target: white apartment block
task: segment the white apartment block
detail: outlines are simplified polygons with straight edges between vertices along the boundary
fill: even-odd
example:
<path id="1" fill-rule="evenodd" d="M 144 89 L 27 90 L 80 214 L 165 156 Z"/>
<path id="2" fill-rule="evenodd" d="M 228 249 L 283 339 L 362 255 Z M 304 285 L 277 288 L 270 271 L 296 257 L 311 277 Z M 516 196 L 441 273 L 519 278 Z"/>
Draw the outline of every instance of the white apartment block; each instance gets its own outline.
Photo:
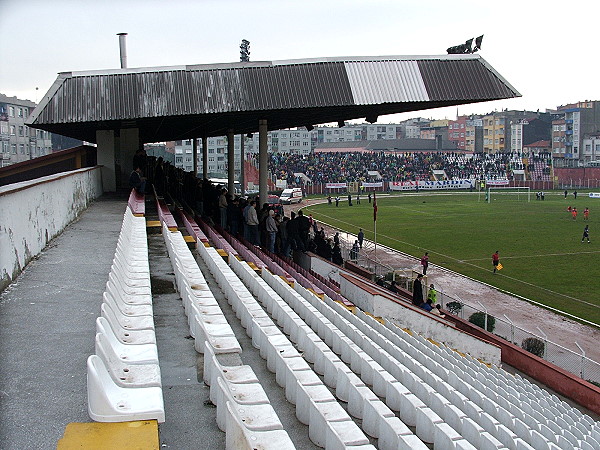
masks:
<path id="1" fill-rule="evenodd" d="M 21 100 L 14 97 L 9 97 L 0 93 L 0 166 L 3 167 L 12 164 L 24 161 L 51 153 L 52 149 L 51 138 L 51 133 L 44 131 L 31 128 L 25 125 L 25 121 L 37 104 L 28 100 Z"/>

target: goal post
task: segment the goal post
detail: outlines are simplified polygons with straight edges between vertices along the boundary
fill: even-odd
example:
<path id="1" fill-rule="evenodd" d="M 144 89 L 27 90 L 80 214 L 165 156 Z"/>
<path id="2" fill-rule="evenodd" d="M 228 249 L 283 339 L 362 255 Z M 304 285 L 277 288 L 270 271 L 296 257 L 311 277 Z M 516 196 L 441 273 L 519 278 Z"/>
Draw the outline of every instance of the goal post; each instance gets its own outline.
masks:
<path id="1" fill-rule="evenodd" d="M 531 201 L 531 191 L 530 187 L 510 187 L 492 186 L 494 187 L 488 187 L 486 198 L 487 196 L 487 202 L 491 203 L 492 199 L 497 200 L 524 201 L 529 202 Z"/>

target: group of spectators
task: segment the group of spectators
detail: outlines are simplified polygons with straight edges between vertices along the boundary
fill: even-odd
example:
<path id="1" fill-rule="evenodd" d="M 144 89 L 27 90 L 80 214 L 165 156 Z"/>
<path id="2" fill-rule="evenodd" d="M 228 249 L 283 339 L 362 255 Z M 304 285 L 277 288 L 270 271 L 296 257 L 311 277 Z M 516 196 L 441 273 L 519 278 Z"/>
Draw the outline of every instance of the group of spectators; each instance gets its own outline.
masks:
<path id="1" fill-rule="evenodd" d="M 374 177 L 369 175 L 368 171 L 378 171 L 384 181 L 395 182 L 433 180 L 433 171 L 444 171 L 448 180 L 467 179 L 514 179 L 514 170 L 523 170 L 533 172 L 534 164 L 545 163 L 545 171 L 549 172 L 551 165 L 551 155 L 548 151 L 532 154 L 525 152 L 482 153 L 438 152 L 414 152 L 400 153 L 378 152 L 324 152 L 306 155 L 274 153 L 269 156 L 269 169 L 277 179 L 286 180 L 290 185 L 302 182 L 294 173 L 304 173 L 315 184 L 339 182 L 363 182 L 374 181 Z"/>
<path id="2" fill-rule="evenodd" d="M 289 257 L 294 250 L 313 252 L 339 265 L 343 264 L 338 234 L 332 238 L 327 237 L 323 228 L 319 228 L 311 216 L 306 217 L 300 209 L 296 215 L 293 211 L 289 217 L 285 216 L 281 208 L 265 203 L 261 206 L 258 197 L 250 198 L 233 195 L 224 187 L 216 185 L 209 180 L 197 178 L 191 173 L 175 167 L 161 158 L 148 158 L 142 149 L 135 154 L 133 162 L 134 169 L 130 177 L 130 187 L 144 193 L 146 183 L 151 183 L 158 194 L 162 196 L 168 195 L 172 198 L 182 200 L 202 217 L 237 237 L 242 237 L 249 242 L 278 255 Z"/>

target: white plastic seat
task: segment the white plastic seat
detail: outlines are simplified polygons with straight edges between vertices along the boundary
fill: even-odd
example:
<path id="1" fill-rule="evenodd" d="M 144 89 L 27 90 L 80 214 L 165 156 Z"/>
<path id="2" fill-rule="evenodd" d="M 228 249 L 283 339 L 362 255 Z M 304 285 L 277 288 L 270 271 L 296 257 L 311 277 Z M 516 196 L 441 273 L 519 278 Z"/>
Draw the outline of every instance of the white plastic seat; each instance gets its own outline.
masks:
<path id="1" fill-rule="evenodd" d="M 158 364 L 157 346 L 152 344 L 127 345 L 119 342 L 111 329 L 96 334 L 96 346 L 101 345 L 105 347 L 110 345 L 116 355 L 123 363 L 136 364 Z"/>
<path id="2" fill-rule="evenodd" d="M 96 354 L 101 358 L 115 383 L 120 386 L 125 387 L 150 387 L 154 386 L 161 387 L 161 378 L 159 365 L 154 363 L 144 364 L 136 364 L 123 361 L 115 352 L 112 346 L 108 345 L 106 340 L 97 338 L 95 346 Z"/>
<path id="3" fill-rule="evenodd" d="M 119 311 L 118 312 L 127 317 L 140 316 L 153 316 L 153 310 L 152 305 L 144 304 L 131 304 L 123 303 L 118 301 L 108 292 L 103 292 L 103 301 L 112 307 L 115 312 Z"/>
<path id="4" fill-rule="evenodd" d="M 115 312 L 111 306 L 104 302 L 101 306 L 101 316 L 107 319 L 111 325 L 117 325 L 125 330 L 155 330 L 153 317 L 149 316 L 133 316 L 129 317 L 123 316 L 119 311 Z"/>
<path id="5" fill-rule="evenodd" d="M 218 375 L 215 382 L 211 387 L 211 391 L 216 389 L 217 409 L 217 425 L 222 431 L 226 431 L 226 416 L 227 412 L 226 403 L 230 403 L 232 407 L 231 411 L 236 414 L 248 429 L 257 431 L 280 430 L 284 428 L 269 402 L 260 384 L 229 384 Z M 254 401 L 247 400 L 249 395 L 253 395 Z"/>
<path id="6" fill-rule="evenodd" d="M 226 419 L 226 450 L 254 450 L 258 448 L 265 450 L 291 450 L 295 448 L 287 432 L 283 430 L 261 431 L 255 431 L 249 430 L 235 413 L 234 406 L 228 402 L 226 405 L 227 410 Z"/>
<path id="7" fill-rule="evenodd" d="M 121 342 L 128 345 L 147 344 L 152 344 L 156 345 L 156 338 L 154 330 L 126 330 L 122 328 L 118 324 L 112 324 L 104 317 L 101 316 L 96 319 L 97 327 L 97 332 L 100 332 L 100 327 L 105 328 L 110 327 L 117 338 Z"/>
<path id="8" fill-rule="evenodd" d="M 212 386 L 216 381 L 217 377 L 221 377 L 228 383 L 238 384 L 255 383 L 259 383 L 259 382 L 254 372 L 250 366 L 243 365 L 237 366 L 225 366 L 221 365 L 212 348 L 209 344 L 205 342 L 204 347 L 204 370 L 203 377 L 204 381 L 208 386 Z"/>
<path id="9" fill-rule="evenodd" d="M 125 304 L 148 304 L 152 305 L 152 296 L 149 294 L 141 295 L 128 295 L 124 292 L 116 287 L 112 280 L 108 279 L 106 286 L 106 291 L 110 293 L 114 298 L 119 300 Z"/>
<path id="10" fill-rule="evenodd" d="M 89 355 L 87 362 L 88 413 L 93 420 L 100 422 L 116 422 L 146 420 L 156 420 L 160 423 L 165 422 L 165 416 L 162 389 L 158 387 L 148 387 L 124 388 L 117 385 L 110 376 L 101 358 L 96 355 Z"/>

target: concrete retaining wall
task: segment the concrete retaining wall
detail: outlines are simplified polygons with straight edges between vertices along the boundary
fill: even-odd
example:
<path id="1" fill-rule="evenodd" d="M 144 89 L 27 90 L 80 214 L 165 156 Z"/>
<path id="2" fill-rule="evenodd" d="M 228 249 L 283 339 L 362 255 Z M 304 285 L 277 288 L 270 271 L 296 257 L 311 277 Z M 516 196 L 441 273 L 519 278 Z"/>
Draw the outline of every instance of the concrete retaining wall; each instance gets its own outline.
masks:
<path id="1" fill-rule="evenodd" d="M 48 176 L 29 181 L 7 185 L 0 188 L 0 291 L 9 285 L 21 272 L 31 259 L 38 255 L 51 239 L 63 231 L 65 227 L 75 219 L 87 208 L 91 201 L 103 194 L 100 166 L 92 168 L 86 168 Z"/>

